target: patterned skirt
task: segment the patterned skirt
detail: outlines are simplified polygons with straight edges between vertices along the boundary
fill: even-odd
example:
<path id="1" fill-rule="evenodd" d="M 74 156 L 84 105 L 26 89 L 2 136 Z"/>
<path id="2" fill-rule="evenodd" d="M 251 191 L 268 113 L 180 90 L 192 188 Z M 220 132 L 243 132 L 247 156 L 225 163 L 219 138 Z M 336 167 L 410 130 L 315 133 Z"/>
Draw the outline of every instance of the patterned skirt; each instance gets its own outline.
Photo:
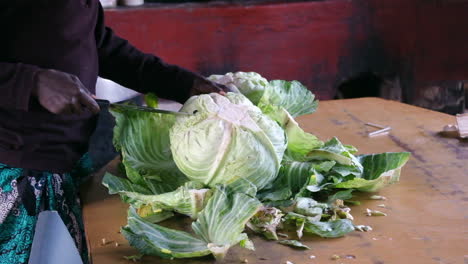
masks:
<path id="1" fill-rule="evenodd" d="M 72 172 L 59 174 L 40 171 L 34 171 L 18 168 L 13 168 L 0 163 L 0 264 L 19 264 L 28 263 L 38 214 L 45 210 L 52 210 L 57 211 L 73 238 L 85 264 L 88 263 L 88 256 L 80 203 L 78 195 L 78 186 L 81 180 L 92 172 L 92 162 L 86 154 Z"/>

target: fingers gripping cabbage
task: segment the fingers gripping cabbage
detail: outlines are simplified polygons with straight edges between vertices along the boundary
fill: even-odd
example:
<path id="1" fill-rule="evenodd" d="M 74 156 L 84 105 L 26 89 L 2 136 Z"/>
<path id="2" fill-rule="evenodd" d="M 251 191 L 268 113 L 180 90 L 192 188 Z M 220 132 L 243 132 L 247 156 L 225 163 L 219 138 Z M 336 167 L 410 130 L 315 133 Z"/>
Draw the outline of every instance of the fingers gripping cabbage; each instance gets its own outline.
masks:
<path id="1" fill-rule="evenodd" d="M 265 115 L 245 97 L 240 94 L 228 93 L 226 97 L 216 94 L 194 96 L 188 100 L 180 111 L 195 114 L 187 117 L 183 116 L 178 118 L 170 132 L 170 144 L 174 160 L 178 168 L 191 180 L 201 182 L 212 187 L 218 184 L 230 184 L 239 181 L 248 181 L 260 189 L 274 180 L 278 173 L 287 143 L 283 129 L 275 122 Z"/>

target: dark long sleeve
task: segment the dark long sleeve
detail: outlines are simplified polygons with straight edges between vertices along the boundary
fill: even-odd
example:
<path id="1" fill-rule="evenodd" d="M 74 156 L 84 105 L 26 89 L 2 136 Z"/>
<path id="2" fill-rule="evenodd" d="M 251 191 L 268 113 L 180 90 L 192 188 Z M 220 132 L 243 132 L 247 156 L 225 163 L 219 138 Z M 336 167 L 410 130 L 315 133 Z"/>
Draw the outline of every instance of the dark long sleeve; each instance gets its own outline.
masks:
<path id="1" fill-rule="evenodd" d="M 20 110 L 27 111 L 28 109 L 32 87 L 34 87 L 34 77 L 35 73 L 38 69 L 38 67 L 31 65 L 19 63 L 14 63 L 0 62 L 0 107 L 5 109 Z"/>
<path id="2" fill-rule="evenodd" d="M 66 115 L 57 115 L 47 111 L 31 93 L 35 86 L 35 74 L 42 69 L 53 69 L 77 76 L 86 88 L 93 94 L 95 87 L 99 64 L 96 30 L 99 18 L 102 14 L 98 0 L 21 0 L 19 1 L 0 1 L 0 32 L 2 37 L 0 41 L 0 162 L 14 168 L 24 168 L 54 172 L 70 172 L 88 148 L 89 139 L 96 127 L 96 117 L 86 110 L 83 114 Z M 101 45 L 102 54 L 115 52 L 111 49 L 104 48 L 106 41 L 102 38 L 98 40 Z"/>
<path id="3" fill-rule="evenodd" d="M 0 163 L 15 167 L 56 172 L 70 172 L 87 149 L 90 137 L 96 126 L 96 117 L 89 112 L 75 115 L 58 115 L 48 112 L 31 93 L 35 86 L 34 81 L 35 73 L 40 69 L 52 69 L 75 75 L 92 94 L 95 90 L 96 80 L 98 75 L 115 81 L 125 86 L 143 93 L 153 92 L 161 97 L 183 102 L 188 98 L 196 74 L 173 65 L 166 64 L 155 56 L 142 53 L 104 26 L 104 14 L 98 0 L 19 0 L 0 4 L 0 31 L 3 37 L 0 42 Z"/>
<path id="4" fill-rule="evenodd" d="M 163 98 L 170 99 L 183 103 L 189 98 L 189 93 L 193 83 L 195 73 L 174 65 L 167 64 L 159 58 L 153 55 L 144 53 L 140 51 L 123 39 L 119 37 L 109 28 L 104 25 L 104 16 L 102 8 L 100 8 L 96 30 L 96 36 L 99 60 L 99 75 L 104 78 L 110 79 L 124 86 L 139 92 L 144 93 L 153 92 L 158 96 Z"/>

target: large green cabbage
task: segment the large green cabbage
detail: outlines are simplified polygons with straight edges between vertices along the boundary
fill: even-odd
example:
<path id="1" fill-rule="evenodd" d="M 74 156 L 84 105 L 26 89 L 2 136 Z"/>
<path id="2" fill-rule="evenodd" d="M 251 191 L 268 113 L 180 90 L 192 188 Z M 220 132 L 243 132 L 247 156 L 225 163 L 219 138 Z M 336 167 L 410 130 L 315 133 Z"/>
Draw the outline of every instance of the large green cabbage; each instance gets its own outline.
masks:
<path id="1" fill-rule="evenodd" d="M 278 239 L 275 228 L 281 224 L 295 225 L 299 239 L 305 233 L 329 238 L 342 236 L 354 230 L 350 208 L 344 205 L 344 200 L 351 199 L 353 191 L 373 192 L 398 181 L 402 167 L 409 159 L 410 153 L 387 153 L 356 156 L 357 148 L 342 144 L 336 137 L 324 142 L 300 127 L 293 117 L 313 112 L 317 106 L 314 96 L 306 87 L 296 81 L 269 81 L 255 73 L 236 72 L 224 75 L 210 76 L 212 80 L 228 85 L 237 93 L 200 95 L 190 98 L 180 111 L 192 114 L 188 116 L 177 116 L 135 111 L 117 108 L 111 109 L 116 119 L 114 143 L 122 155 L 122 162 L 127 178 L 106 174 L 102 182 L 112 194 L 119 194 L 130 206 L 128 224 L 121 232 L 141 253 L 166 258 L 185 258 L 212 255 L 218 259 L 224 258 L 229 248 L 237 244 L 248 249 L 255 249 L 244 231 L 246 224 L 253 231 L 264 235 L 270 239 Z M 182 214 L 192 218 L 191 232 L 180 231 L 164 227 L 166 220 L 177 214 Z M 148 106 L 157 108 L 157 100 L 152 99 Z"/>
<path id="2" fill-rule="evenodd" d="M 286 139 L 283 129 L 275 122 L 265 115 L 255 106 L 241 94 L 229 93 L 225 97 L 217 94 L 194 96 L 187 101 L 181 110 L 182 112 L 193 113 L 193 116 L 178 116 L 177 121 L 171 129 L 170 135 L 171 149 L 176 166 L 191 180 L 201 182 L 212 187 L 218 184 L 235 184 L 240 181 L 247 181 L 259 189 L 271 182 L 276 178 L 286 146 Z"/>

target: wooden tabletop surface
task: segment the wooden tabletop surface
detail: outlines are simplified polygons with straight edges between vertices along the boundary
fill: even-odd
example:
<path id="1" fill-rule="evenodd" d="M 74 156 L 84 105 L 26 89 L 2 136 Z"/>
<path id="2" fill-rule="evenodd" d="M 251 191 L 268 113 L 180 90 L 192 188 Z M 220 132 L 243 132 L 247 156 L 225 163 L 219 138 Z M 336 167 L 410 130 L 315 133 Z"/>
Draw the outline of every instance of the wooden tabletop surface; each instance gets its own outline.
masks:
<path id="1" fill-rule="evenodd" d="M 455 117 L 396 102 L 375 98 L 328 101 L 320 102 L 318 111 L 310 115 L 299 117 L 298 121 L 305 131 L 315 134 L 324 141 L 336 135 L 343 143 L 357 146 L 360 154 L 399 151 L 410 151 L 412 156 L 402 171 L 400 182 L 382 190 L 379 194 L 389 198 L 385 201 L 368 200 L 369 194 L 360 194 L 353 200 L 360 200 L 362 204 L 358 206 L 352 206 L 352 213 L 355 218 L 355 224 L 370 225 L 374 229 L 370 232 L 353 232 L 342 238 L 328 239 L 306 236 L 303 241 L 312 249 L 304 251 L 295 250 L 271 241 L 267 241 L 258 236 L 252 236 L 257 251 L 251 251 L 237 247 L 231 249 L 224 263 L 240 263 L 246 259 L 249 263 L 282 264 L 289 261 L 295 264 L 310 263 L 357 263 L 361 264 L 414 263 L 468 263 L 468 140 L 463 140 L 440 132 L 445 125 L 455 123 Z M 85 185 L 82 191 L 84 218 L 93 264 L 134 263 L 122 257 L 138 254 L 117 231 L 126 224 L 126 206 L 116 195 L 110 196 L 100 183 L 102 176 L 106 170 L 116 173 L 117 159 L 94 176 L 93 180 Z M 195 264 L 216 262 L 211 258 L 172 260 L 165 260 L 155 257 L 145 257 L 138 263 L 169 263 L 173 264 L 186 263 Z M 366 135 L 370 128 L 364 125 L 370 122 L 392 127 L 391 134 L 370 138 Z M 376 209 L 386 212 L 388 216 L 368 217 L 364 215 L 365 208 Z M 332 254 L 343 257 L 338 260 L 331 260 Z M 383 203 L 388 208 L 380 208 L 376 206 Z M 103 238 L 110 242 L 106 245 L 102 245 Z"/>

